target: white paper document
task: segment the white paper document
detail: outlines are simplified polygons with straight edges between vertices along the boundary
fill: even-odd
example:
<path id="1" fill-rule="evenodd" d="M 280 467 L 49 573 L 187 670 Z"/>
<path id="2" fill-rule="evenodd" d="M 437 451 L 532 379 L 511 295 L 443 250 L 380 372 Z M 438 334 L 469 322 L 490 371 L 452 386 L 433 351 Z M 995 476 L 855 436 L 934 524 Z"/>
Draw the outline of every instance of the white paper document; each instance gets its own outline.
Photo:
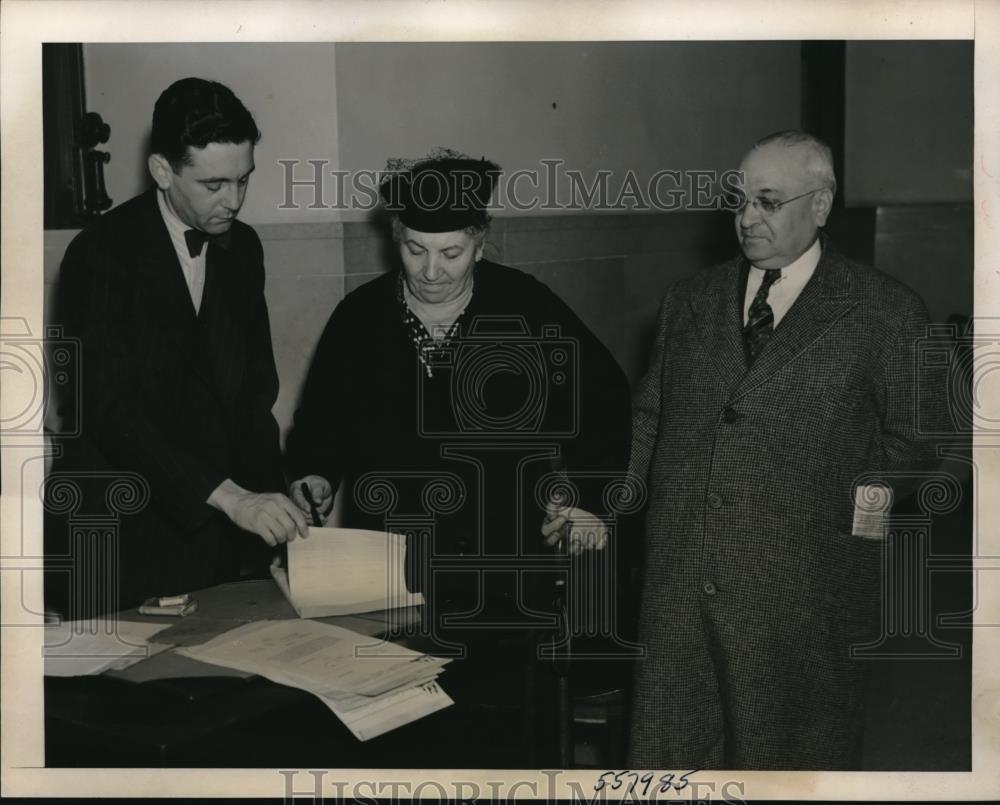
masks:
<path id="1" fill-rule="evenodd" d="M 875 540 L 884 540 L 886 536 L 886 530 L 893 501 L 892 491 L 889 487 L 879 484 L 870 484 L 856 487 L 852 535 Z"/>
<path id="2" fill-rule="evenodd" d="M 45 626 L 43 651 L 45 676 L 66 676 L 98 675 L 108 669 L 122 670 L 171 646 L 147 643 L 151 637 L 171 625 L 167 623 L 146 623 L 114 620 L 96 619 L 89 621 L 65 622 Z"/>
<path id="3" fill-rule="evenodd" d="M 420 685 L 375 698 L 371 702 L 349 711 L 341 711 L 336 702 L 327 702 L 332 710 L 359 740 L 365 741 L 452 705 L 453 701 L 440 687 L 435 680 Z"/>
<path id="4" fill-rule="evenodd" d="M 334 626 L 307 620 L 279 620 L 250 623 L 227 632 L 201 645 L 176 648 L 176 652 L 192 659 L 259 674 L 273 681 L 308 691 L 319 697 L 360 740 L 365 740 L 450 705 L 452 701 L 435 682 L 447 661 Z"/>
<path id="5" fill-rule="evenodd" d="M 419 605 L 424 602 L 421 593 L 409 593 L 405 579 L 406 539 L 401 535 L 383 532 L 354 529 L 328 528 L 310 528 L 308 537 L 296 539 L 288 544 L 288 570 L 286 575 L 278 568 L 272 568 L 274 579 L 302 618 L 314 618 L 352 614 Z"/>

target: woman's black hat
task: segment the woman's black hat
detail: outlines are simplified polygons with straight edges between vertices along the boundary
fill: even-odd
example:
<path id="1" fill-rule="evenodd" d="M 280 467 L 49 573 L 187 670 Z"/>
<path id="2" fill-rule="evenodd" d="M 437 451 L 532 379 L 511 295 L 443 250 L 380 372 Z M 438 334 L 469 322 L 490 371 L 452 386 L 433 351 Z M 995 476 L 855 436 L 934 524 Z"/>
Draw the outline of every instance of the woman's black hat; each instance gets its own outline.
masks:
<path id="1" fill-rule="evenodd" d="M 490 218 L 486 212 L 500 173 L 500 167 L 489 160 L 450 156 L 422 160 L 407 170 L 392 172 L 379 186 L 380 195 L 387 211 L 397 214 L 404 226 L 417 231 L 434 233 L 453 231 L 484 225 Z"/>

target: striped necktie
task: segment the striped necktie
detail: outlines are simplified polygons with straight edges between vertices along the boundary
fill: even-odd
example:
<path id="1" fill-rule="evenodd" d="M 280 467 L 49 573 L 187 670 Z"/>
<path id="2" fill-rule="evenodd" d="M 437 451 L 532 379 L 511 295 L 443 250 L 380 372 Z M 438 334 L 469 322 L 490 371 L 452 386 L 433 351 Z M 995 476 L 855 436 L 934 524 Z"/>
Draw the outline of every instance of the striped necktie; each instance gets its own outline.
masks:
<path id="1" fill-rule="evenodd" d="M 769 339 L 774 330 L 774 317 L 773 312 L 767 300 L 770 287 L 781 277 L 781 269 L 764 270 L 764 277 L 758 290 L 749 308 L 748 321 L 743 330 L 749 364 L 753 362 Z"/>

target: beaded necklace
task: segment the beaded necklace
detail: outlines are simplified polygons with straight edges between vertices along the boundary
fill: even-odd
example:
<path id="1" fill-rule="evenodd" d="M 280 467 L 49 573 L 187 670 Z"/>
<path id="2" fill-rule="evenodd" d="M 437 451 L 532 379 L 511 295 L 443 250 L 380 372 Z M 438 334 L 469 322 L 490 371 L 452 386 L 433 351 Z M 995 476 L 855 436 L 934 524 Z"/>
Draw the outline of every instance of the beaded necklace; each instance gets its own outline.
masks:
<path id="1" fill-rule="evenodd" d="M 404 279 L 401 271 L 398 276 L 397 293 L 397 298 L 400 308 L 403 323 L 407 330 L 408 335 L 415 348 L 418 359 L 423 366 L 429 379 L 433 377 L 433 372 L 429 354 L 439 349 L 458 334 L 460 324 L 465 314 L 465 308 L 461 311 L 442 339 L 435 340 L 427 330 L 422 321 L 415 315 L 406 302 L 404 292 Z"/>

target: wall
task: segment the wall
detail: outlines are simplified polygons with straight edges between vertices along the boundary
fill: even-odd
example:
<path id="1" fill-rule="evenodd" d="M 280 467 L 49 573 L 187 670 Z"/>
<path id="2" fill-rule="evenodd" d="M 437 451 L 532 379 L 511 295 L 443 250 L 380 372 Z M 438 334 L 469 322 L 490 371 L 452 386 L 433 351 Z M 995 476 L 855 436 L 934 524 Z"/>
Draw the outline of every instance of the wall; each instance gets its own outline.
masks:
<path id="1" fill-rule="evenodd" d="M 847 203 L 858 205 L 972 202 L 973 145 L 973 45 L 972 41 L 883 42 L 863 41 L 847 43 L 845 87 L 845 198 Z"/>
<path id="2" fill-rule="evenodd" d="M 344 260 L 343 231 L 341 223 L 269 224 L 256 226 L 264 249 L 267 278 L 265 290 L 271 322 L 272 340 L 280 383 L 280 390 L 274 413 L 281 427 L 283 440 L 291 422 L 300 392 L 318 339 L 333 309 L 343 298 L 347 278 Z"/>
<path id="3" fill-rule="evenodd" d="M 626 173 L 633 172 L 642 188 L 661 169 L 725 170 L 737 164 L 748 144 L 767 132 L 799 125 L 799 46 L 797 42 L 637 43 L 339 44 L 337 48 L 339 154 L 343 170 L 383 170 L 388 158 L 419 158 L 440 145 L 499 162 L 506 176 L 530 168 L 542 174 L 537 200 L 569 201 L 568 185 L 563 179 L 552 193 L 541 159 L 561 159 L 565 169 L 580 170 L 589 185 L 598 170 L 611 170 L 610 196 L 615 197 Z M 633 381 L 642 373 L 658 300 L 671 281 L 735 249 L 730 216 L 713 213 L 624 214 L 598 210 L 510 210 L 496 212 L 488 256 L 532 273 L 560 294 L 605 343 Z M 360 213 L 346 213 L 344 227 L 347 290 L 387 270 L 385 235 Z"/>
<path id="4" fill-rule="evenodd" d="M 337 148 L 335 46 L 322 43 L 271 43 L 267 44 L 195 43 L 145 44 L 85 44 L 84 65 L 88 110 L 99 112 L 111 128 L 111 140 L 101 148 L 112 153 L 112 161 L 104 168 L 109 194 L 117 204 L 134 196 L 151 185 L 146 163 L 150 125 L 155 99 L 176 79 L 193 76 L 220 81 L 230 87 L 252 112 L 263 136 L 255 152 L 256 169 L 241 218 L 249 223 L 332 221 L 335 217 L 333 210 L 279 210 L 284 196 L 284 172 L 277 159 L 326 159 L 334 169 L 338 162 Z"/>
<path id="5" fill-rule="evenodd" d="M 439 145 L 496 160 L 508 175 L 520 169 L 540 169 L 540 159 L 557 159 L 590 177 L 599 169 L 611 170 L 618 184 L 629 170 L 644 184 L 659 169 L 724 169 L 736 166 L 748 144 L 766 132 L 799 125 L 799 46 L 797 42 L 635 42 L 631 43 L 346 44 L 337 45 L 339 154 L 344 170 L 383 169 L 388 157 L 421 157 Z M 506 209 L 502 215 L 520 214 Z"/>
<path id="6" fill-rule="evenodd" d="M 971 317 L 973 309 L 973 195 L 972 176 L 974 117 L 972 41 L 857 41 L 846 45 L 845 104 L 845 200 L 848 205 L 877 207 L 874 264 L 920 291 L 934 319 L 943 321 L 956 314 Z"/>

